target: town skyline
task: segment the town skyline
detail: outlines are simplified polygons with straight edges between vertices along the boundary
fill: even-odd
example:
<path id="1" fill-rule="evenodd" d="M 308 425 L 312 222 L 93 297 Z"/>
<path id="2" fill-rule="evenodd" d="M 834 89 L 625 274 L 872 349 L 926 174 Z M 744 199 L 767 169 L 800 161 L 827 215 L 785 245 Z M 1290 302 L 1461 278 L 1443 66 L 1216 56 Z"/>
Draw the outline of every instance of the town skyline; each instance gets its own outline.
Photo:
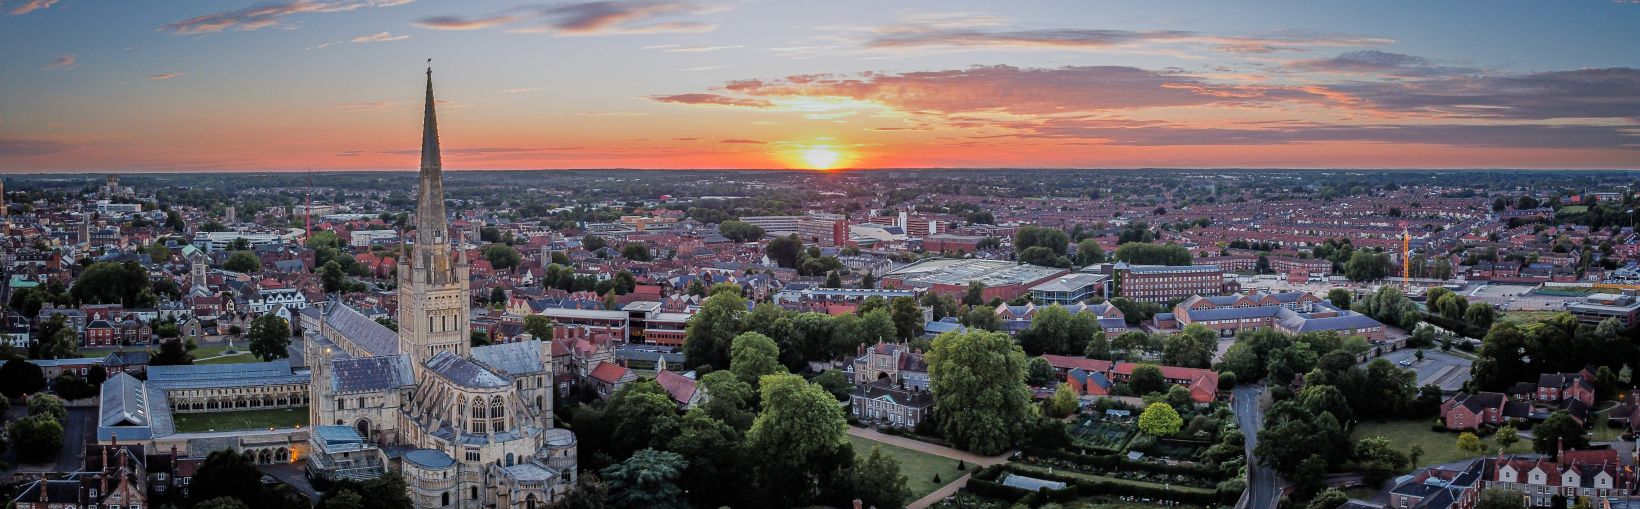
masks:
<path id="1" fill-rule="evenodd" d="M 0 126 L 0 169 L 8 173 L 406 170 L 413 167 L 416 92 L 401 86 L 431 60 L 440 77 L 449 170 L 601 169 L 1238 168 L 1620 169 L 1640 167 L 1640 58 L 1628 51 L 1640 6 L 1625 2 L 1527 3 L 1483 4 L 1324 6 L 1269 2 L 1233 6 L 1191 3 L 896 4 L 882 9 L 861 4 L 709 3 L 667 1 L 481 5 L 381 0 L 102 5 L 72 0 L 36 0 L 0 5 L 0 39 L 13 49 L 0 73 Z"/>

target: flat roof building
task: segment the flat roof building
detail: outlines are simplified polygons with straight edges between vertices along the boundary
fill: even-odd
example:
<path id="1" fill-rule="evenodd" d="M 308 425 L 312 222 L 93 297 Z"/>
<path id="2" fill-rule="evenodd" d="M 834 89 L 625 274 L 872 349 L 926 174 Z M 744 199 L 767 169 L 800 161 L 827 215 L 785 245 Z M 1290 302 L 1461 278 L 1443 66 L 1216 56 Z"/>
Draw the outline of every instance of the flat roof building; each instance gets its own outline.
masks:
<path id="1" fill-rule="evenodd" d="M 1027 294 L 1030 288 L 1069 273 L 1067 269 L 1040 266 L 1001 260 L 936 258 L 925 260 L 898 268 L 884 275 L 882 280 L 884 288 L 909 288 L 959 297 L 966 292 L 970 283 L 978 282 L 982 287 L 982 298 L 988 300 L 995 298 L 1009 300 Z"/>

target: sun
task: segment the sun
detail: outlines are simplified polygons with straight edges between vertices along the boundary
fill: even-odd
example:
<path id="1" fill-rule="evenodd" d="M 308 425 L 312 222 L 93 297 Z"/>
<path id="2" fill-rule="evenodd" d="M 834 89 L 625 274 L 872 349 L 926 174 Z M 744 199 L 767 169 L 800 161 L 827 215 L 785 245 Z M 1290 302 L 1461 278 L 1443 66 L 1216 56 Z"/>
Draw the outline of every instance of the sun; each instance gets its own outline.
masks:
<path id="1" fill-rule="evenodd" d="M 833 169 L 837 167 L 842 158 L 841 154 L 836 150 L 830 146 L 824 145 L 817 145 L 808 147 L 800 152 L 800 156 L 803 162 L 812 169 L 823 170 Z"/>

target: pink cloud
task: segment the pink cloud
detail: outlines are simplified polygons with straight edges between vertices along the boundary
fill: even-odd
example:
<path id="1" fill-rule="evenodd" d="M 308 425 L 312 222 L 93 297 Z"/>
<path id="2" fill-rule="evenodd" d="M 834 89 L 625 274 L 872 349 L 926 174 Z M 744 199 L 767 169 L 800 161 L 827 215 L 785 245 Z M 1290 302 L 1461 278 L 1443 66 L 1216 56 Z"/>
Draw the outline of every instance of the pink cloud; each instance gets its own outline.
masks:
<path id="1" fill-rule="evenodd" d="M 36 10 L 47 9 L 60 0 L 30 0 L 13 9 L 10 14 L 15 16 L 27 14 Z"/>

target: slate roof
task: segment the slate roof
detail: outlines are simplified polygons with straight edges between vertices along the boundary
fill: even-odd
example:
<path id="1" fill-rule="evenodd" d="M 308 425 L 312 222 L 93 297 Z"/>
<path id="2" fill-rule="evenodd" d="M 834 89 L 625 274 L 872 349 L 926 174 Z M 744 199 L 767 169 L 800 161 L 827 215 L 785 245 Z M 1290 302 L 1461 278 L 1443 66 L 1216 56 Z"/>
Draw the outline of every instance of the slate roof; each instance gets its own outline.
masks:
<path id="1" fill-rule="evenodd" d="M 100 426 L 147 426 L 150 422 L 148 413 L 146 393 L 142 382 L 123 371 L 105 380 L 101 389 Z"/>
<path id="2" fill-rule="evenodd" d="M 884 378 L 876 381 L 858 386 L 852 393 L 851 397 L 867 399 L 885 399 L 899 405 L 914 408 L 930 408 L 934 402 L 932 394 L 927 391 L 918 391 L 896 388 L 891 379 Z"/>
<path id="3" fill-rule="evenodd" d="M 400 355 L 377 357 L 339 357 L 332 360 L 333 375 L 331 379 L 332 390 L 338 393 L 369 392 L 414 385 L 413 371 L 408 357 Z"/>
<path id="4" fill-rule="evenodd" d="M 539 353 L 541 345 L 540 339 L 521 342 L 503 343 L 471 348 L 471 359 L 501 374 L 516 376 L 545 372 L 545 368 L 541 362 Z"/>
<path id="5" fill-rule="evenodd" d="M 538 464 L 534 462 L 526 462 L 509 466 L 505 466 L 500 468 L 502 475 L 519 481 L 528 482 L 548 481 L 557 474 L 550 469 Z"/>
<path id="6" fill-rule="evenodd" d="M 443 351 L 427 361 L 427 369 L 440 375 L 460 386 L 474 388 L 490 388 L 507 386 L 510 382 L 472 361 L 456 355 L 448 351 Z"/>
<path id="7" fill-rule="evenodd" d="M 411 462 L 423 467 L 431 469 L 441 469 L 446 468 L 454 464 L 454 460 L 444 452 L 430 449 L 419 449 L 408 452 L 403 455 L 403 460 Z"/>
<path id="8" fill-rule="evenodd" d="M 330 311 L 325 318 L 326 325 L 372 355 L 385 356 L 399 353 L 397 333 L 345 304 L 332 305 Z"/>
<path id="9" fill-rule="evenodd" d="M 168 389 L 205 387 L 214 388 L 227 388 L 282 384 L 306 384 L 310 379 L 309 374 L 293 374 L 287 359 L 281 359 L 268 362 L 235 364 L 152 366 L 147 367 L 147 377 L 149 385 Z"/>

